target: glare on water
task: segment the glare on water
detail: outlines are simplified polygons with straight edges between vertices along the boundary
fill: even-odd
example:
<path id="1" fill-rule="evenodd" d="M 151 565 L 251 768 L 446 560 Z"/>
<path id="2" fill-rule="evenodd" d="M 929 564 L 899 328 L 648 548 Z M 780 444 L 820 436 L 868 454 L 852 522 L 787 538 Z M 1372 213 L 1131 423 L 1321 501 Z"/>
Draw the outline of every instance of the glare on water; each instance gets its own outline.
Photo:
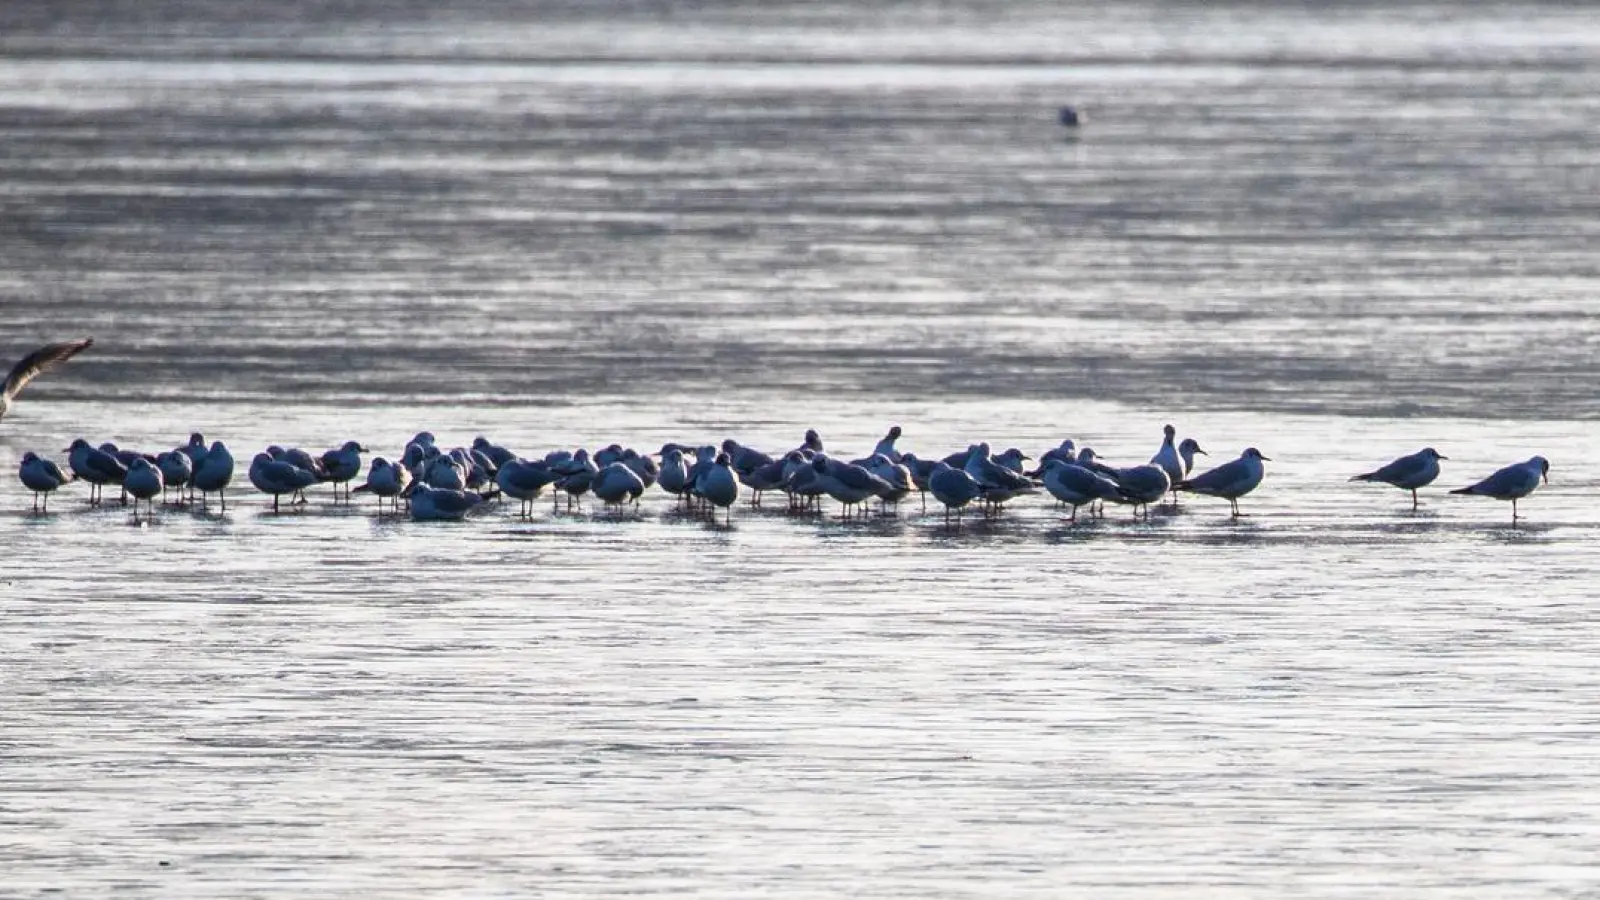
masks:
<path id="1" fill-rule="evenodd" d="M 0 427 L 0 641 L 5 891 L 74 896 L 615 896 L 1566 896 L 1596 884 L 1594 566 L 1596 477 L 1585 465 L 1596 407 L 1595 27 L 1584 10 L 1401 4 L 1338 12 L 1182 4 L 671 5 L 669 13 L 550 5 L 525 22 L 490 4 L 322 11 L 289 1 L 238 18 L 225 9 L 9 9 L 0 42 L 0 303 L 6 354 L 83 333 L 97 346 L 28 388 Z M 23 452 L 60 453 L 74 437 L 163 450 L 199 430 L 245 459 L 271 442 L 319 451 L 353 438 L 392 458 L 419 428 L 453 447 L 483 433 L 519 451 L 734 438 L 772 452 L 797 445 L 808 426 L 849 459 L 899 423 L 903 448 L 940 456 L 980 439 L 1037 453 L 1069 436 L 1119 465 L 1147 461 L 1169 421 L 1223 462 L 1254 445 L 1274 459 L 1235 521 L 1223 501 L 1193 496 L 1138 523 L 1123 509 L 1072 524 L 1041 495 L 952 529 L 912 498 L 898 516 L 856 522 L 740 505 L 726 528 L 679 512 L 657 491 L 626 514 L 498 505 L 458 526 L 375 516 L 370 501 L 274 515 L 239 475 L 225 514 L 165 508 L 145 524 L 69 485 L 37 516 L 14 474 Z M 1513 529 L 1507 504 L 1445 493 L 1538 452 L 1554 465 Z M 1405 492 L 1346 479 L 1427 445 L 1451 457 L 1415 513 Z M 1087 123 L 1069 135 L 1055 116 L 1070 101 Z"/>

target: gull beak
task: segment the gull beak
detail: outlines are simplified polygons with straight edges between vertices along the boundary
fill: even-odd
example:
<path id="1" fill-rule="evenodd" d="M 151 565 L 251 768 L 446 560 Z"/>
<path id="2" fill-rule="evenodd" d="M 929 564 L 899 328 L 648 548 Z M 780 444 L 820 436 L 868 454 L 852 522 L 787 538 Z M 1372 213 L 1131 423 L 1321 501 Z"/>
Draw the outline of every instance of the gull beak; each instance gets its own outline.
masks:
<path id="1" fill-rule="evenodd" d="M 1437 459 L 1445 461 L 1449 461 L 1449 457 L 1448 457 L 1441 455 L 1437 457 Z"/>
<path id="2" fill-rule="evenodd" d="M 1272 461 L 1272 458 L 1268 457 L 1265 457 L 1264 455 L 1260 457 L 1263 461 Z"/>
<path id="3" fill-rule="evenodd" d="M 1199 448 L 1195 448 L 1194 452 L 1201 455 L 1209 455 L 1207 451 Z"/>
<path id="4" fill-rule="evenodd" d="M 1548 471 L 1543 473 L 1543 479 L 1545 484 L 1548 485 L 1549 483 Z"/>

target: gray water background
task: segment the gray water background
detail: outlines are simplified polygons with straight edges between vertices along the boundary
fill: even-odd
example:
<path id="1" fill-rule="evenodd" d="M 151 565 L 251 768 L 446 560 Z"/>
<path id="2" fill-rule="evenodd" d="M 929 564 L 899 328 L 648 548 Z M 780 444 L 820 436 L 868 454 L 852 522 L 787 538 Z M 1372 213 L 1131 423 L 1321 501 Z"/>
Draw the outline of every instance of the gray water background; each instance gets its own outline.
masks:
<path id="1" fill-rule="evenodd" d="M 1595 476 L 1582 461 L 1593 447 L 1600 28 L 1584 6 L 1056 4 L 339 5 L 11 4 L 0 10 L 0 308 L 6 353 L 82 333 L 98 345 L 29 388 L 0 428 L 0 687 L 0 893 L 19 896 L 1063 896 L 1583 896 L 1596 890 Z M 896 520 L 858 525 L 740 509 L 727 529 L 680 517 L 657 495 L 637 514 L 515 517 L 501 508 L 461 527 L 426 527 L 333 508 L 320 493 L 305 514 L 272 518 L 243 490 L 224 517 L 166 510 L 144 527 L 67 489 L 41 517 L 10 474 L 24 450 L 58 451 L 76 436 L 163 448 L 198 428 L 247 454 L 273 442 L 320 448 L 356 437 L 389 454 L 424 426 L 452 445 L 484 432 L 531 455 L 557 446 L 736 438 L 780 450 L 811 425 L 849 456 L 899 422 L 911 450 L 943 453 L 980 438 L 1037 452 L 1070 435 L 1118 461 L 1144 461 L 1169 420 L 1224 459 L 1253 444 L 1275 459 L 1239 523 L 1204 499 L 1152 520 L 1070 524 L 1040 501 L 953 532 L 912 506 Z M 1537 452 L 1555 464 L 1515 530 L 1503 505 L 1441 492 Z M 1343 479 L 1427 443 L 1453 458 L 1417 515 L 1402 494 Z M 1075 134 L 1055 124 L 1063 102 L 1087 115 Z"/>

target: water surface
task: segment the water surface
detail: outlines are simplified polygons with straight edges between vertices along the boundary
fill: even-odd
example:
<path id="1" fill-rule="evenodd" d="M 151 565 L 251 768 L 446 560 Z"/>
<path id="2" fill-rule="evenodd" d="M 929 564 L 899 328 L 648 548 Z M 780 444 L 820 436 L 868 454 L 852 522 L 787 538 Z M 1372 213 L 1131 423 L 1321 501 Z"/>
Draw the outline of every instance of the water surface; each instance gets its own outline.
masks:
<path id="1" fill-rule="evenodd" d="M 272 5 L 244 16 L 230 4 L 6 8 L 0 15 L 0 284 L 5 353 L 88 333 L 95 349 L 31 386 L 0 428 L 1 678 L 0 865 L 18 896 L 909 896 L 1566 897 L 1594 890 L 1597 657 L 1593 610 L 1596 478 L 1585 466 L 1595 416 L 1597 30 L 1585 10 L 1522 4 L 1309 10 L 1261 6 L 996 4 L 884 4 L 541 6 Z M 909 450 L 943 454 L 980 438 L 1036 453 L 1069 435 L 1121 463 L 1147 460 L 1169 420 L 1223 460 L 1254 444 L 1275 460 L 1239 522 L 1205 498 L 1136 524 L 1123 512 L 1075 525 L 1040 500 L 953 530 L 912 502 L 897 518 L 860 523 L 740 508 L 727 528 L 680 515 L 657 493 L 630 515 L 490 512 L 459 527 L 388 520 L 314 496 L 306 512 L 274 517 L 245 489 L 222 514 L 167 510 L 143 526 L 69 488 L 38 517 L 12 474 L 23 451 L 58 451 L 76 436 L 161 449 L 200 429 L 245 457 L 271 442 L 321 449 L 355 437 L 392 456 L 421 427 L 456 445 L 483 432 L 521 451 L 733 437 L 776 451 L 810 427 L 852 457 L 898 422 Z M 1514 529 L 1506 505 L 1442 492 L 1539 452 L 1555 465 Z M 1452 458 L 1416 513 L 1403 493 L 1344 479 L 1429 444 Z M 1063 102 L 1083 108 L 1089 126 L 1067 134 L 1054 121 Z"/>

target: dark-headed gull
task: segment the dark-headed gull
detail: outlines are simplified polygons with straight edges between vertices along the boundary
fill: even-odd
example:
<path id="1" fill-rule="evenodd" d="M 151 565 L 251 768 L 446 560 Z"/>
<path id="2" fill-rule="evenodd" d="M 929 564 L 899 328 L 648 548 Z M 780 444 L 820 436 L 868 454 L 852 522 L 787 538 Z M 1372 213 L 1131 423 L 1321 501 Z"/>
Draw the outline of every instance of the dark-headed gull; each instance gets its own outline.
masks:
<path id="1" fill-rule="evenodd" d="M 1518 520 L 1517 501 L 1533 492 L 1543 482 L 1548 483 L 1549 462 L 1543 456 L 1535 456 L 1524 462 L 1504 467 L 1476 484 L 1451 491 L 1452 494 L 1476 495 L 1512 502 L 1513 524 Z"/>
<path id="2" fill-rule="evenodd" d="M 162 492 L 164 488 L 163 476 L 159 468 L 141 457 L 133 459 L 123 485 L 128 494 L 134 496 L 134 518 L 136 522 L 139 518 L 139 502 L 145 500 L 152 518 L 154 513 L 154 497 Z"/>
<path id="3" fill-rule="evenodd" d="M 22 458 L 19 473 L 20 480 L 34 495 L 34 512 L 47 511 L 47 499 L 49 494 L 70 481 L 72 477 L 61 470 L 57 464 L 32 452 L 26 452 Z"/>
<path id="4" fill-rule="evenodd" d="M 1438 461 L 1447 459 L 1430 446 L 1416 453 L 1401 457 L 1373 471 L 1351 477 L 1350 481 L 1374 482 L 1387 484 L 1411 492 L 1413 499 L 1413 510 L 1417 509 L 1419 505 L 1417 490 L 1432 483 L 1439 476 L 1441 469 Z"/>
<path id="5" fill-rule="evenodd" d="M 1185 479 L 1173 487 L 1177 490 L 1185 490 L 1229 500 L 1233 517 L 1240 516 L 1237 500 L 1255 489 L 1264 477 L 1263 461 L 1271 461 L 1254 447 L 1245 450 L 1240 457 L 1192 478 Z"/>

